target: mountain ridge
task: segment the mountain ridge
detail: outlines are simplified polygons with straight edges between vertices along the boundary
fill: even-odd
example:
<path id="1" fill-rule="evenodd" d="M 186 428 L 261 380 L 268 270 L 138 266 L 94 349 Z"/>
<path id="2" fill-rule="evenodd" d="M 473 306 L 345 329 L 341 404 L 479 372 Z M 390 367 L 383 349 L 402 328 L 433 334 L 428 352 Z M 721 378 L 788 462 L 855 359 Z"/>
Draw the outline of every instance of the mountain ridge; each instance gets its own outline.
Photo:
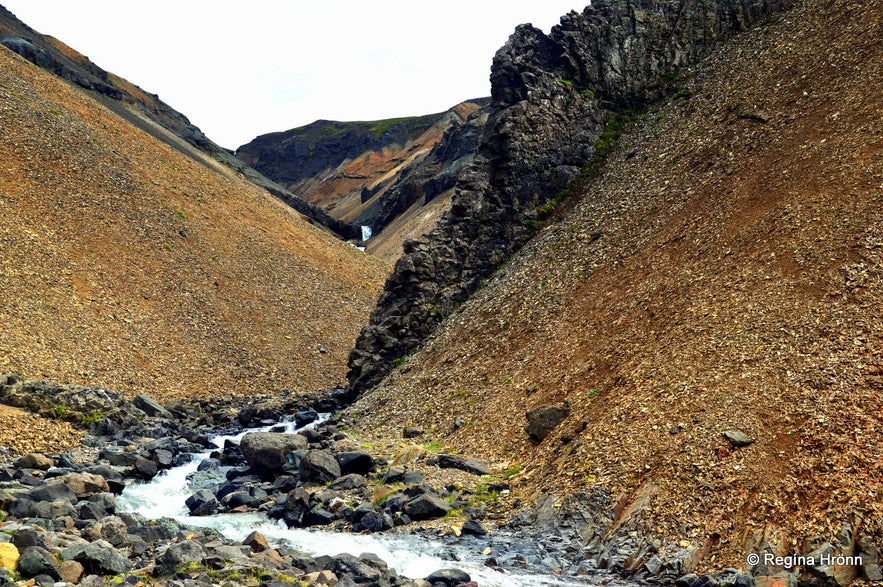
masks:
<path id="1" fill-rule="evenodd" d="M 147 134 L 81 88 L 42 70 L 5 47 L 0 50 L 3 95 L 0 152 L 5 163 L 0 179 L 0 205 L 6 221 L 0 232 L 0 263 L 5 289 L 1 313 L 0 369 L 61 382 L 107 385 L 131 394 L 146 392 L 166 400 L 221 391 L 234 395 L 262 392 L 269 386 L 311 390 L 336 385 L 343 377 L 346 356 L 386 267 L 305 220 L 299 213 L 221 164 L 183 155 L 171 135 L 160 141 L 153 134 L 170 133 L 157 126 Z"/>
<path id="2" fill-rule="evenodd" d="M 235 151 L 239 159 L 319 207 L 338 220 L 369 227 L 373 238 L 362 244 L 368 252 L 392 262 L 400 255 L 402 241 L 427 231 L 450 203 L 450 191 L 459 173 L 473 158 L 478 130 L 486 119 L 484 112 L 489 99 L 465 101 L 441 113 L 373 121 L 346 122 L 319 120 L 305 126 L 260 136 Z M 389 232 L 384 230 L 394 224 Z"/>
<path id="3" fill-rule="evenodd" d="M 156 95 L 146 91 L 122 78 L 102 69 L 86 57 L 57 39 L 41 34 L 22 22 L 4 7 L 0 5 L 0 44 L 53 74 L 94 93 L 94 97 L 128 121 L 190 157 L 201 160 L 208 165 L 219 163 L 246 177 L 252 182 L 270 192 L 317 224 L 327 228 L 345 239 L 360 238 L 360 228 L 336 220 L 240 162 L 227 150 L 214 143 L 182 114 L 166 104 Z M 156 131 L 155 125 L 170 132 L 174 139 L 167 133 Z"/>

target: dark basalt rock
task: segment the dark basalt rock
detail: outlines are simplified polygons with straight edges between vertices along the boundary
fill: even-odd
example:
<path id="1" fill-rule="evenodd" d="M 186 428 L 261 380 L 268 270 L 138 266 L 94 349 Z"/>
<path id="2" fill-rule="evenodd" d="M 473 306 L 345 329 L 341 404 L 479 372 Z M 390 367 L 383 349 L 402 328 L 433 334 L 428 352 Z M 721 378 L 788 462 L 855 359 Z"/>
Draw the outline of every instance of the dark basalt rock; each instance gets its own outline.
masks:
<path id="1" fill-rule="evenodd" d="M 299 472 L 301 480 L 323 483 L 333 481 L 342 475 L 339 463 L 332 454 L 323 450 L 309 450 L 301 459 L 299 465 Z"/>
<path id="2" fill-rule="evenodd" d="M 556 427 L 570 414 L 570 408 L 567 404 L 563 406 L 542 406 L 526 413 L 526 417 L 528 421 L 525 431 L 533 441 L 540 442 L 546 438 L 552 431 Z"/>

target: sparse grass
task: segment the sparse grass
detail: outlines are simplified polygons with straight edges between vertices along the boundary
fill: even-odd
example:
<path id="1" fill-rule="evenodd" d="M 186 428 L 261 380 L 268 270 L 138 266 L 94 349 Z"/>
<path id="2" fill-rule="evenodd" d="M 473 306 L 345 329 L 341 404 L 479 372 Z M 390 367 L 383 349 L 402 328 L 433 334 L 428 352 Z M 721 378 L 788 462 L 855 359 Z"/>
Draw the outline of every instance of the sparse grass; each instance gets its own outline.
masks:
<path id="1" fill-rule="evenodd" d="M 93 411 L 86 414 L 84 414 L 81 419 L 81 424 L 87 427 L 92 424 L 96 424 L 102 421 L 104 417 L 103 412 L 99 411 Z"/>

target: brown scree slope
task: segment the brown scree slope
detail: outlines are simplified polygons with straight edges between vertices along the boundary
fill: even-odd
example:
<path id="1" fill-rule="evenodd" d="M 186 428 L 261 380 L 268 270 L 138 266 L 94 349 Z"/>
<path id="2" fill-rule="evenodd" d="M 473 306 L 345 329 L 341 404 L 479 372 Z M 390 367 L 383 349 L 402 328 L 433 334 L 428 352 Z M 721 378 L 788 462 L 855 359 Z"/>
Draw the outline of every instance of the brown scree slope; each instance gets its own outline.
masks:
<path id="1" fill-rule="evenodd" d="M 805 0 L 770 23 L 734 38 L 685 77 L 683 94 L 642 114 L 626 130 L 598 178 L 582 178 L 565 210 L 438 330 L 430 342 L 360 401 L 353 413 L 366 433 L 397 435 L 404 424 L 422 425 L 450 449 L 489 458 L 501 468 L 518 463 L 515 491 L 529 503 L 543 494 L 561 495 L 581 490 L 607 490 L 619 513 L 642 497 L 658 533 L 698 549 L 706 568 L 745 567 L 745 552 L 765 530 L 773 543 L 796 544 L 816 533 L 834 537 L 851 511 L 862 514 L 866 531 L 883 521 L 883 89 L 883 3 Z M 523 431 L 527 410 L 568 400 L 570 416 L 542 443 L 532 444 Z M 756 441 L 737 450 L 720 433 L 738 428 Z"/>
<path id="2" fill-rule="evenodd" d="M 129 124 L 78 89 L 0 47 L 0 259 L 3 298 L 0 307 L 0 370 L 63 382 L 106 385 L 131 395 L 143 391 L 162 399 L 188 396 L 244 394 L 288 388 L 310 390 L 335 384 L 343 379 L 347 354 L 375 298 L 386 267 L 309 224 L 286 205 L 219 166 L 194 161 Z"/>

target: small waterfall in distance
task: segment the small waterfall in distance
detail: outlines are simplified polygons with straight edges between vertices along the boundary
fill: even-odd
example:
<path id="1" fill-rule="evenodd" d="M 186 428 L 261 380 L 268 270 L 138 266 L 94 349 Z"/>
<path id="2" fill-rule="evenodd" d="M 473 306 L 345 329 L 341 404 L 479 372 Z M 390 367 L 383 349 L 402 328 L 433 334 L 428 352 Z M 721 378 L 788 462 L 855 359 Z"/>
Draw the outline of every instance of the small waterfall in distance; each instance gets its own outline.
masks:
<path id="1" fill-rule="evenodd" d="M 362 235 L 362 242 L 365 242 L 369 240 L 372 236 L 372 231 L 371 227 L 366 225 L 362 225 L 361 227 Z"/>

